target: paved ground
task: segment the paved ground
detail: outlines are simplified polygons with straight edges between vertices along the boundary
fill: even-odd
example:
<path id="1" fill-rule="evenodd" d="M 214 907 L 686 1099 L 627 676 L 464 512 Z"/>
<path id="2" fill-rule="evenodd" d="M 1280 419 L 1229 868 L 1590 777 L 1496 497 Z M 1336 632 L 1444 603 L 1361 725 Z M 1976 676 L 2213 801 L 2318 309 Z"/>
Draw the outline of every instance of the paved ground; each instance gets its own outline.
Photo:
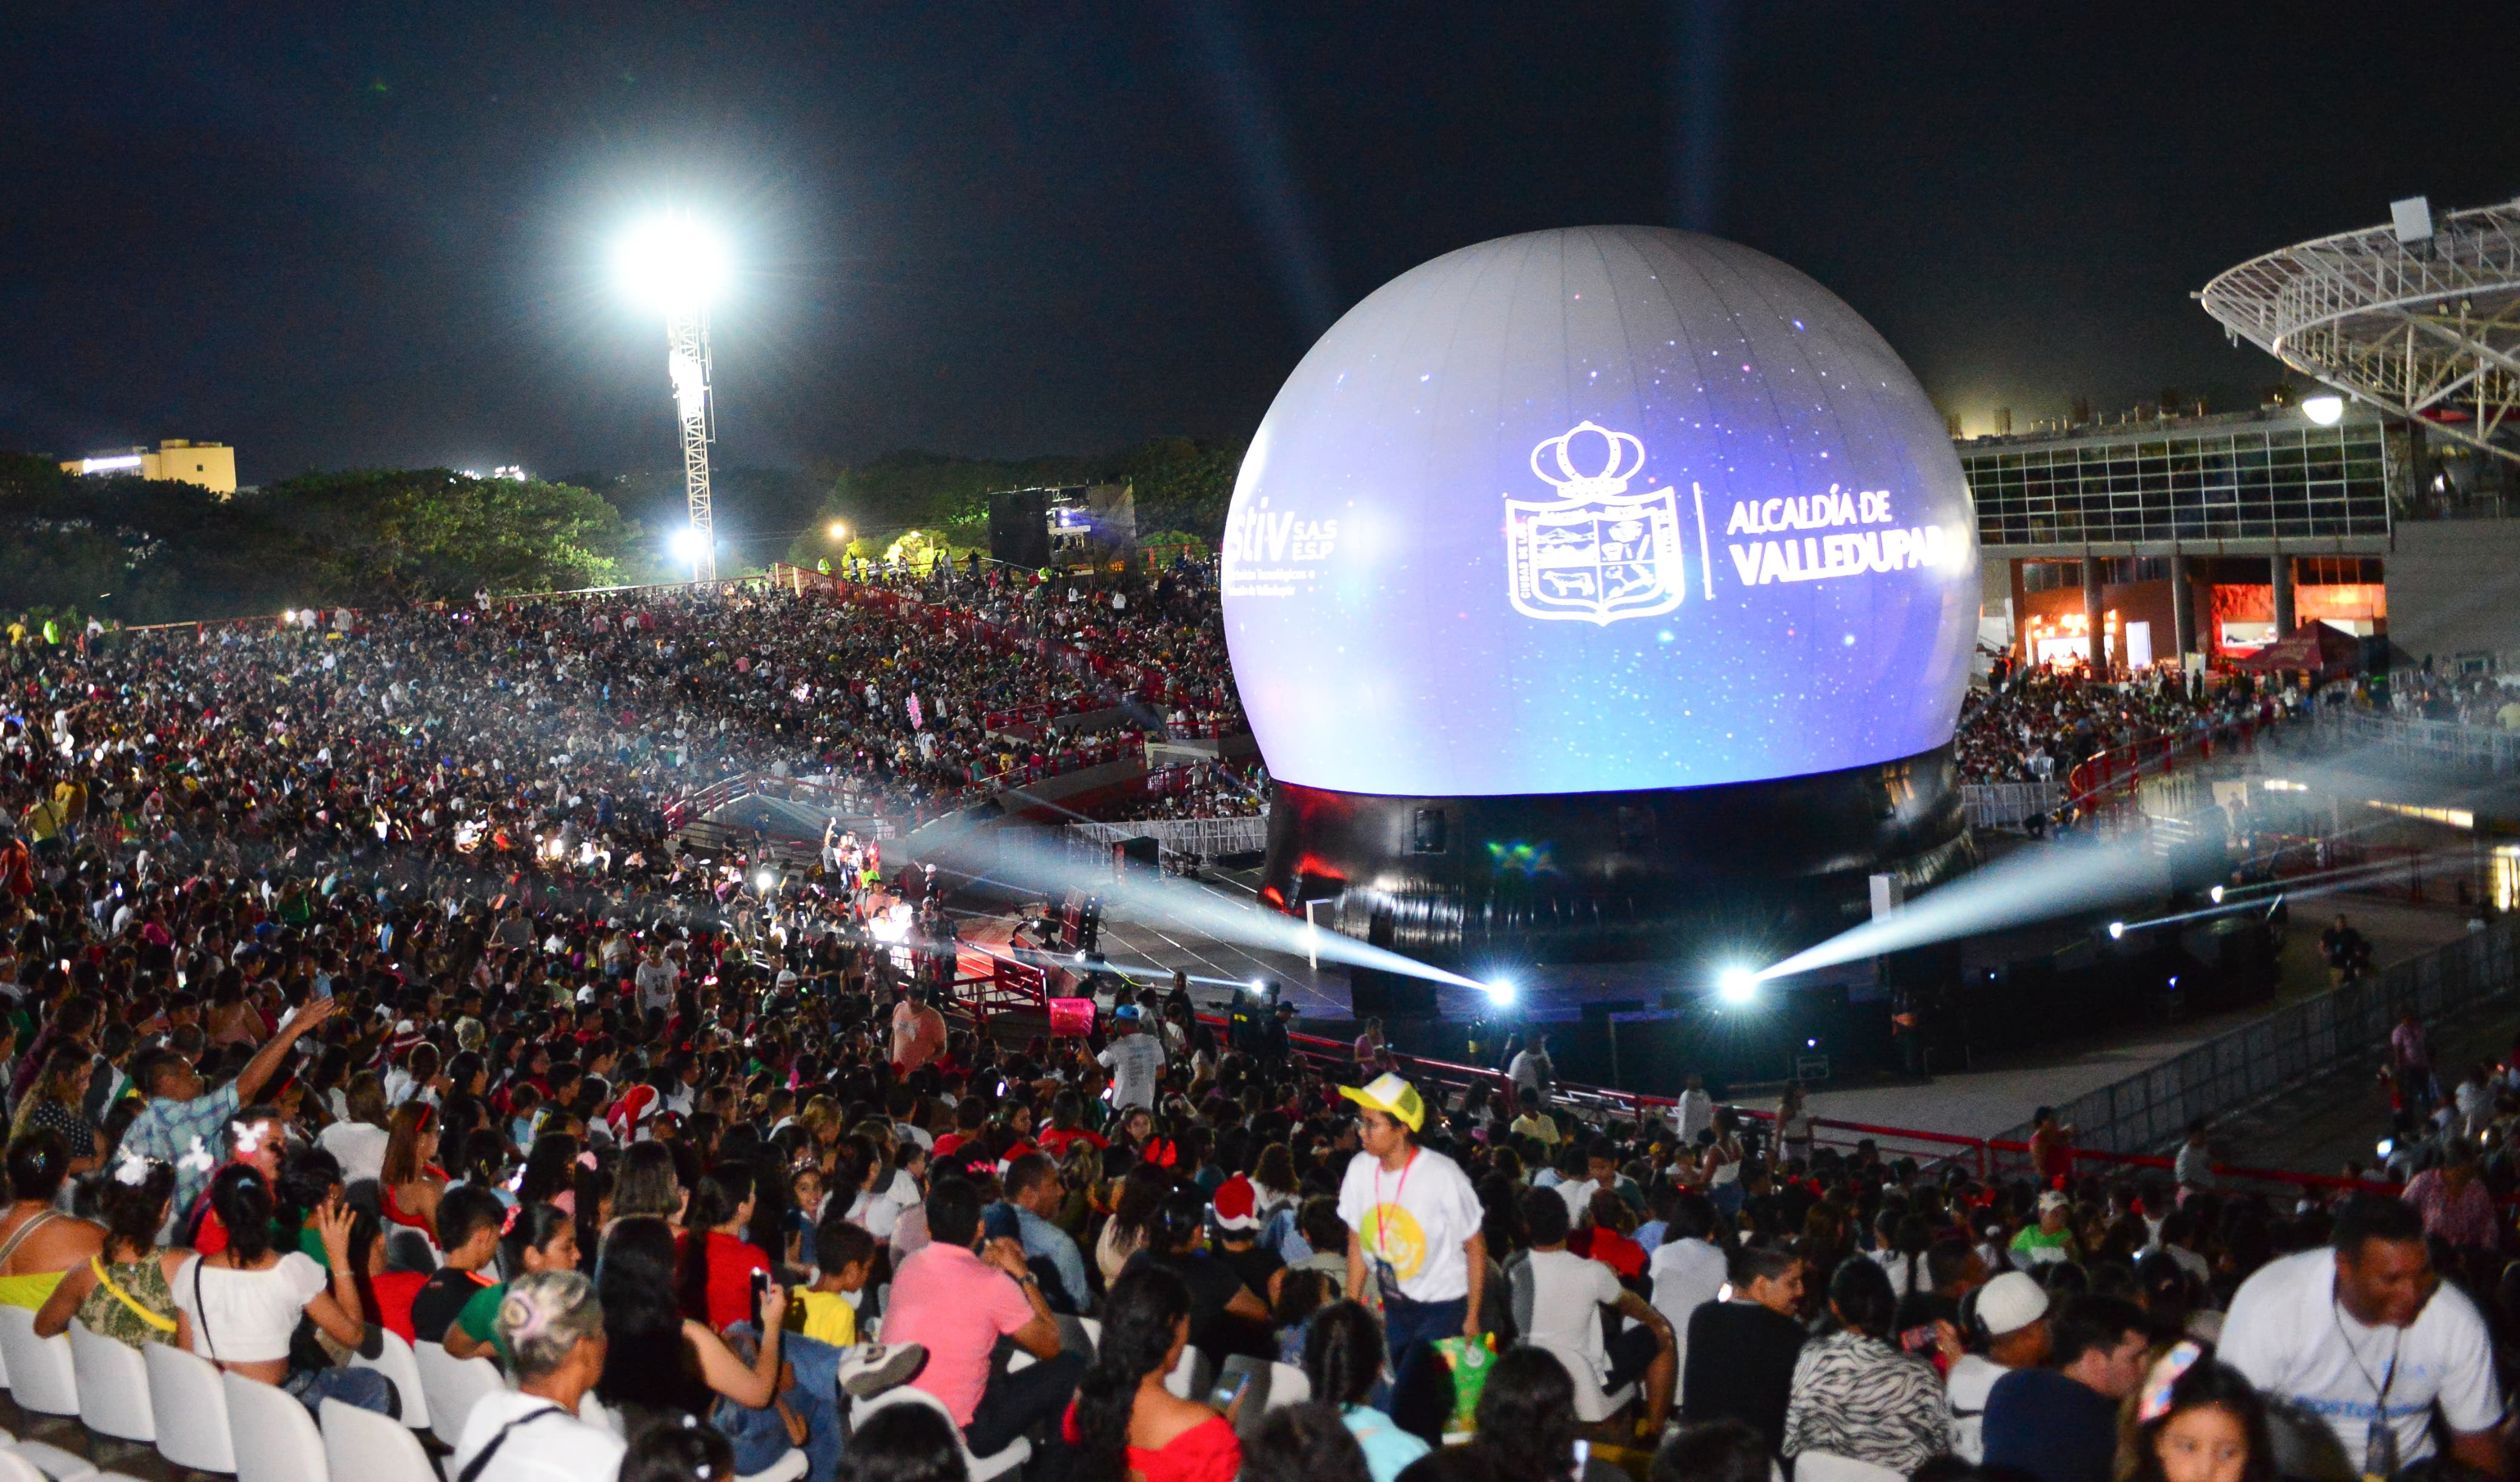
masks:
<path id="1" fill-rule="evenodd" d="M 2061 1102 L 2145 1069 L 2292 1001 L 2327 990 L 2330 984 L 2317 950 L 2317 931 L 2340 909 L 2374 944 L 2376 964 L 2383 966 L 2419 955 L 2465 932 L 2464 915 L 2444 906 L 2412 907 L 2403 900 L 2342 894 L 2321 902 L 2318 913 L 2297 914 L 2282 956 L 2283 977 L 2275 1004 L 2125 1034 L 2081 1046 L 2050 1046 L 2031 1055 L 1990 1063 L 1922 1084 L 1893 1084 L 1824 1091 L 1812 1098 L 1821 1116 L 1972 1137 L 1991 1137 L 2025 1122 L 2039 1104 Z"/>

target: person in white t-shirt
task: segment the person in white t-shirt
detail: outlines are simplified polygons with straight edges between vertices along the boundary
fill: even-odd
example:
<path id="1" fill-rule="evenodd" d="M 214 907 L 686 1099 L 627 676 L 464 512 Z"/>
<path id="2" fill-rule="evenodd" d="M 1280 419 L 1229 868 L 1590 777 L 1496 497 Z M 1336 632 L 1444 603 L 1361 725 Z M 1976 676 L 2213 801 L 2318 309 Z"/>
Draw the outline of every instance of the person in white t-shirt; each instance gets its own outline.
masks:
<path id="1" fill-rule="evenodd" d="M 1729 1258 L 1711 1239 L 1718 1217 L 1709 1199 L 1693 1191 L 1674 1195 L 1658 1190 L 1656 1199 L 1672 1198 L 1664 1241 L 1655 1248 L 1648 1265 L 1652 1305 L 1668 1322 L 1675 1336 L 1675 1373 L 1685 1371 L 1687 1335 L 1689 1320 L 1699 1306 L 1716 1300 L 1729 1280 Z"/>
<path id="2" fill-rule="evenodd" d="M 1954 1418 L 1954 1453 L 1974 1466 L 1984 1460 L 1984 1419 L 1995 1382 L 2015 1370 L 2040 1367 L 2048 1360 L 2051 1345 L 2048 1295 L 2033 1277 L 2019 1272 L 2003 1272 L 1962 1299 L 1963 1320 L 1970 1341 L 1968 1351 L 1952 1364 L 1946 1381 L 1946 1394 Z"/>
<path id="3" fill-rule="evenodd" d="M 1681 1146 L 1694 1145 L 1699 1131 L 1713 1127 L 1715 1109 L 1711 1095 L 1705 1090 L 1702 1075 L 1692 1074 L 1687 1078 L 1684 1090 L 1672 1108 L 1672 1119 Z"/>
<path id="4" fill-rule="evenodd" d="M 1418 1090 L 1396 1073 L 1385 1073 L 1363 1088 L 1340 1087 L 1341 1096 L 1360 1103 L 1360 1152 L 1351 1160 L 1342 1182 L 1336 1210 L 1350 1231 L 1345 1290 L 1352 1296 L 1374 1288 L 1382 1296 L 1387 1351 L 1393 1358 L 1399 1391 L 1404 1393 L 1427 1343 L 1451 1336 L 1478 1336 L 1488 1260 L 1483 1232 L 1484 1211 L 1467 1177 L 1454 1160 L 1416 1143 L 1426 1111 Z"/>
<path id="5" fill-rule="evenodd" d="M 1097 1058 L 1100 1064 L 1112 1072 L 1114 1109 L 1139 1106 L 1153 1109 L 1156 1084 L 1165 1061 L 1162 1046 L 1155 1037 L 1143 1033 L 1143 1011 L 1133 1004 L 1113 1010 L 1117 1034 Z"/>
<path id="6" fill-rule="evenodd" d="M 2357 1197 L 2338 1210 L 2330 1249 L 2306 1251 L 2265 1265 L 2240 1286 L 2227 1318 L 2218 1356 L 2250 1379 L 2277 1410 L 2304 1423 L 2278 1427 L 2277 1462 L 2286 1475 L 2391 1475 L 2435 1454 L 2431 1418 L 2437 1403 L 2449 1427 L 2451 1459 L 2494 1478 L 2508 1474 L 2498 1431 L 2504 1417 L 2488 1328 L 2467 1296 L 2439 1282 L 2428 1256 L 2420 1214 L 2394 1198 Z M 2287 1456 L 2287 1440 L 2309 1455 Z"/>
<path id="7" fill-rule="evenodd" d="M 579 1418 L 578 1406 L 600 1377 L 607 1350 L 602 1311 L 590 1280 L 577 1272 L 556 1270 L 527 1274 L 509 1284 L 499 1304 L 494 1325 L 514 1360 L 518 1388 L 491 1390 L 472 1406 L 455 1449 L 448 1475 L 477 1482 L 579 1482 L 615 1475 L 626 1448 L 613 1431 Z"/>
<path id="8" fill-rule="evenodd" d="M 1678 1373 L 1672 1325 L 1658 1310 L 1622 1285 L 1609 1267 L 1565 1249 L 1572 1225 L 1553 1190 L 1526 1190 L 1521 1205 L 1533 1249 L 1508 1275 L 1514 1319 L 1525 1341 L 1581 1361 L 1605 1396 L 1642 1381 L 1644 1434 L 1659 1437 L 1669 1412 Z M 1614 1308 L 1632 1321 L 1617 1338 L 1604 1343 L 1600 1308 Z"/>

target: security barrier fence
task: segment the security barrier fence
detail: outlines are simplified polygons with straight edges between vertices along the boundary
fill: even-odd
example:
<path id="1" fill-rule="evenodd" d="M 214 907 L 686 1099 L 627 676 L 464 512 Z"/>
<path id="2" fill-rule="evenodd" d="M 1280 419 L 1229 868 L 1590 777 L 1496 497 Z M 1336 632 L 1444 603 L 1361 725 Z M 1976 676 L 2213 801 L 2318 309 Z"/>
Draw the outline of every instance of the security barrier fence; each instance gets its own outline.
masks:
<path id="1" fill-rule="evenodd" d="M 2382 1052 L 2399 1017 L 2410 1013 L 2427 1025 L 2478 1004 L 2509 997 L 2520 974 L 2520 916 L 2514 916 L 2371 976 L 2292 1005 L 2214 1038 L 2161 1064 L 2056 1105 L 2059 1118 L 2077 1129 L 2073 1142 L 2081 1148 L 2127 1154 L 2150 1152 L 2181 1138 L 2190 1120 L 2225 1115 Z M 2026 1123 L 1993 1141 L 2026 1143 L 2031 1128 Z"/>

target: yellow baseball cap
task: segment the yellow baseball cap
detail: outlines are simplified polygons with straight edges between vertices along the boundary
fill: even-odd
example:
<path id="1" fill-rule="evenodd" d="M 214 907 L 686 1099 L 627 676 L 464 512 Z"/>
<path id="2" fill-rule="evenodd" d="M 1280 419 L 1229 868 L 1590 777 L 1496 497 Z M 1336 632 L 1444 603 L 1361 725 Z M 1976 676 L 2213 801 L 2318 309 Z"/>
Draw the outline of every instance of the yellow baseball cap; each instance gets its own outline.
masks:
<path id="1" fill-rule="evenodd" d="M 1414 1132 L 1421 1129 L 1424 1116 L 1424 1103 L 1415 1087 L 1396 1073 L 1384 1073 L 1363 1088 L 1339 1087 L 1341 1097 L 1393 1116 Z"/>

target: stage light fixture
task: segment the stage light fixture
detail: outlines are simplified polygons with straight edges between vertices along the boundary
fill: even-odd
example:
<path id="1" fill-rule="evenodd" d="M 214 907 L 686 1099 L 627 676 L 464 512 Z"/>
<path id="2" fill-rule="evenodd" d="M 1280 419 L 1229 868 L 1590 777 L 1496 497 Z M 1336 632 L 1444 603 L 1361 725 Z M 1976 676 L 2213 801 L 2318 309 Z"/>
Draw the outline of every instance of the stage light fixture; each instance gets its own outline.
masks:
<path id="1" fill-rule="evenodd" d="M 1746 967 L 1734 966 L 1723 970 L 1718 976 L 1717 983 L 1719 996 L 1724 1002 L 1736 1005 L 1744 1005 L 1753 1001 L 1757 995 L 1759 978 L 1754 971 Z"/>
<path id="2" fill-rule="evenodd" d="M 704 305 L 724 288 L 729 257 L 722 240 L 687 212 L 668 211 L 639 225 L 622 240 L 616 261 L 624 286 L 638 302 L 655 311 L 671 313 L 687 305 Z"/>
<path id="3" fill-rule="evenodd" d="M 2113 940 L 2122 939 L 2127 929 L 2126 923 L 2121 921 L 2109 922 L 2108 933 Z"/>
<path id="4" fill-rule="evenodd" d="M 698 541 L 683 554 L 697 582 L 715 580 L 713 518 L 708 448 L 715 435 L 709 383 L 708 308 L 726 285 L 730 258 L 722 239 L 687 211 L 667 211 L 641 224 L 622 240 L 616 251 L 616 267 L 626 292 L 647 309 L 664 317 L 668 343 L 668 382 L 674 399 L 685 465 L 687 503 Z"/>
<path id="5" fill-rule="evenodd" d="M 697 562 L 706 549 L 707 541 L 697 529 L 687 526 L 673 532 L 669 539 L 670 550 L 677 559 L 686 562 Z"/>
<path id="6" fill-rule="evenodd" d="M 2225 898 L 2225 886 L 2220 884 L 2213 885 L 2209 892 L 2211 902 L 2216 905 L 2222 904 Z"/>
<path id="7" fill-rule="evenodd" d="M 1516 989 L 1509 979 L 1498 978 L 1482 985 L 1492 1004 L 1499 1006 L 1509 1006 L 1516 1001 Z"/>
<path id="8" fill-rule="evenodd" d="M 2315 426 L 2333 427 L 2340 421 L 2344 411 L 2344 399 L 2339 395 L 2328 394 L 2308 397 L 2300 404 L 2304 414 Z"/>

